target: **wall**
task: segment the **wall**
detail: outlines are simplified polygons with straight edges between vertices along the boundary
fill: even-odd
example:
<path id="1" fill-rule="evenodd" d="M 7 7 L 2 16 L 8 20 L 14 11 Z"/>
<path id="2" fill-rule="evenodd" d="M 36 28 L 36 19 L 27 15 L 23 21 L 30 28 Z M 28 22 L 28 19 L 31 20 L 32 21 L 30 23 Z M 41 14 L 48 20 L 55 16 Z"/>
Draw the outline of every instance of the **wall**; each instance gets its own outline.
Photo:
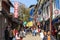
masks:
<path id="1" fill-rule="evenodd" d="M 4 16 L 3 14 L 2 16 L 2 12 L 0 12 L 0 40 L 4 40 L 4 32 L 6 25 L 7 27 L 8 22 L 4 22 L 7 21 L 5 17 Z M 1 0 L 0 1 L 0 11 L 2 11 L 1 9 L 4 8 L 6 12 L 7 11 L 9 14 L 10 10 L 10 6 L 3 1 Z"/>
<path id="2" fill-rule="evenodd" d="M 2 8 L 1 2 L 2 4 L 1 0 L 0 1 L 0 10 L 1 12 Z"/>
<path id="3" fill-rule="evenodd" d="M 6 22 L 5 24 L 5 16 L 4 18 L 2 14 L 0 17 L 0 40 L 4 40 L 4 31 L 7 24 Z"/>

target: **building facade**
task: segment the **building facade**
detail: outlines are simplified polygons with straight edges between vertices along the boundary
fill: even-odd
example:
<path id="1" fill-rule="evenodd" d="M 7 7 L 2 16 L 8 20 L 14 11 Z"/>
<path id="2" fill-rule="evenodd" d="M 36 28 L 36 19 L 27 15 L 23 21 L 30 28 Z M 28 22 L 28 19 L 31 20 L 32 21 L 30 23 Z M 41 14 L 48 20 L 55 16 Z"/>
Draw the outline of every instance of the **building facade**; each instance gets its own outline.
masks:
<path id="1" fill-rule="evenodd" d="M 38 2 L 40 6 L 39 7 L 40 7 L 40 10 L 42 10 L 41 13 L 43 18 L 45 18 L 45 21 L 48 20 L 50 18 L 50 0 L 40 0 Z M 58 8 L 60 8 L 59 5 L 60 2 L 56 0 L 52 0 L 52 19 L 56 18 L 56 16 L 60 15 L 59 13 L 60 13 L 60 12 L 59 12 L 60 10 Z M 56 13 L 57 10 L 57 13 Z M 56 6 L 56 5 L 58 5 Z M 57 7 L 58 7 L 58 8 Z"/>
<path id="2" fill-rule="evenodd" d="M 41 21 L 47 21 L 50 19 L 50 0 L 39 0 L 38 2 L 40 6 L 39 5 L 40 9 L 38 10 L 42 10 L 40 13 L 40 14 L 42 18 L 43 19 L 45 19 Z M 52 0 L 52 21 L 58 17 L 59 17 L 60 13 L 59 4 L 60 2 L 57 0 Z M 56 7 L 56 5 L 57 5 L 57 6 Z M 41 18 L 40 17 L 40 19 L 41 19 Z M 46 23 L 47 23 L 48 22 L 46 22 Z M 49 25 L 49 24 L 48 23 L 48 25 Z"/>
<path id="3" fill-rule="evenodd" d="M 4 40 L 4 32 L 5 28 L 8 24 L 9 23 L 7 18 L 7 14 L 10 14 L 10 6 L 12 5 L 10 1 L 8 0 L 0 0 L 0 40 Z"/>

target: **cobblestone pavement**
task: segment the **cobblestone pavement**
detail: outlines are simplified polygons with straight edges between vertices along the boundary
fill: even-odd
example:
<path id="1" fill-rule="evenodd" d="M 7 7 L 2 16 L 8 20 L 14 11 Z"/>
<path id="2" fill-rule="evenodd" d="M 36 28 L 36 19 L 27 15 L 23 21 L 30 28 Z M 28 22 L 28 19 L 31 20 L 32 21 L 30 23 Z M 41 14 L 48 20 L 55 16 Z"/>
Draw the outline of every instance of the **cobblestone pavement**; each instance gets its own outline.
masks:
<path id="1" fill-rule="evenodd" d="M 39 35 L 33 36 L 31 35 L 33 34 L 28 34 L 28 36 L 27 34 L 25 38 L 22 39 L 25 40 L 41 40 L 40 36 Z"/>

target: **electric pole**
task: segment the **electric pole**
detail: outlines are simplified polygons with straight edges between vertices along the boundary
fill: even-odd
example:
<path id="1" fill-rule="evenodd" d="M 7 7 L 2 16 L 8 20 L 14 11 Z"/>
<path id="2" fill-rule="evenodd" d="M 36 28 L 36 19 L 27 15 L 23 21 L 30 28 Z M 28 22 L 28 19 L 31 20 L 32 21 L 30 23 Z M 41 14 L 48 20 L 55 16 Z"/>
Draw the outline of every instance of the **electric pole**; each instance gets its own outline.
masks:
<path id="1" fill-rule="evenodd" d="M 52 0 L 50 0 L 50 32 L 52 29 Z"/>

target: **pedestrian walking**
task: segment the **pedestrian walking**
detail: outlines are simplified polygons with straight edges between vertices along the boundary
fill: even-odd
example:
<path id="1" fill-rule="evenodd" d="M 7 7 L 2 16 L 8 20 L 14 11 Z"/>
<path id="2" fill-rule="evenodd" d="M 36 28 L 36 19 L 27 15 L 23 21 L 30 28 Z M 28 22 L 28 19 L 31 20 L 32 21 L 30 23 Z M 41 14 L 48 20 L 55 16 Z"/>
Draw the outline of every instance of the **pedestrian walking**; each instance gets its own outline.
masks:
<path id="1" fill-rule="evenodd" d="M 48 32 L 47 37 L 48 40 L 56 40 L 51 34 L 49 30 Z"/>
<path id="2" fill-rule="evenodd" d="M 41 40 L 43 40 L 44 37 L 43 30 L 41 30 L 40 35 Z"/>
<path id="3" fill-rule="evenodd" d="M 44 25 L 44 29 L 46 32 L 46 25 Z"/>
<path id="4" fill-rule="evenodd" d="M 43 37 L 43 40 L 56 40 L 51 34 L 49 30 L 47 33 L 47 37 L 46 35 L 44 39 Z"/>
<path id="5" fill-rule="evenodd" d="M 38 27 L 38 33 L 42 32 L 41 31 L 40 27 L 39 29 Z"/>
<path id="6" fill-rule="evenodd" d="M 23 29 L 23 37 L 25 37 L 26 33 Z"/>
<path id="7" fill-rule="evenodd" d="M 16 33 L 18 33 L 18 30 L 14 28 L 13 31 L 13 40 L 16 40 Z"/>
<path id="8" fill-rule="evenodd" d="M 43 40 L 47 40 L 47 34 L 45 30 L 44 32 L 44 36 Z"/>
<path id="9" fill-rule="evenodd" d="M 11 28 L 10 27 L 9 36 L 9 40 L 12 40 L 13 38 L 13 32 Z"/>
<path id="10" fill-rule="evenodd" d="M 23 40 L 23 29 L 21 29 L 20 32 L 20 40 Z"/>
<path id="11" fill-rule="evenodd" d="M 19 32 L 17 33 L 16 34 L 16 38 L 15 36 L 16 40 L 20 40 L 20 36 Z"/>
<path id="12" fill-rule="evenodd" d="M 36 29 L 35 27 L 32 31 L 32 35 L 35 36 L 36 36 Z"/>
<path id="13" fill-rule="evenodd" d="M 4 32 L 5 34 L 5 40 L 9 40 L 9 33 L 8 28 L 7 26 Z"/>

